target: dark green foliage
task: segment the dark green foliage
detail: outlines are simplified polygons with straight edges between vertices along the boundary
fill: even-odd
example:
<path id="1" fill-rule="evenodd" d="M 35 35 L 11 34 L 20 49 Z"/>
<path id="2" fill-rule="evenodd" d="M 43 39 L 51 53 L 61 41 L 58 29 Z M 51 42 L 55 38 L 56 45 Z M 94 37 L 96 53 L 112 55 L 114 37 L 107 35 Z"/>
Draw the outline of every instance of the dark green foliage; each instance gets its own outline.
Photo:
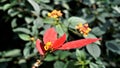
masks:
<path id="1" fill-rule="evenodd" d="M 120 1 L 118 0 L 0 0 L 0 37 L 1 41 L 0 50 L 0 68 L 31 68 L 35 61 L 41 57 L 38 53 L 35 47 L 35 42 L 38 38 L 42 40 L 43 36 L 45 30 L 51 27 L 54 27 L 58 33 L 59 37 L 65 33 L 67 34 L 67 40 L 66 42 L 70 40 L 74 40 L 84 38 L 101 38 L 102 40 L 96 42 L 85 47 L 80 49 L 76 49 L 65 51 L 55 51 L 54 53 L 50 53 L 46 56 L 45 57 L 41 64 L 40 68 L 106 68 L 120 68 L 120 16 Z M 81 35 L 80 32 L 75 29 L 75 26 L 80 23 L 88 23 L 90 27 L 92 30 L 86 37 Z M 55 9 L 60 10 L 63 14 L 63 16 L 59 18 L 61 20 L 57 21 L 55 19 L 47 17 L 47 13 Z"/>

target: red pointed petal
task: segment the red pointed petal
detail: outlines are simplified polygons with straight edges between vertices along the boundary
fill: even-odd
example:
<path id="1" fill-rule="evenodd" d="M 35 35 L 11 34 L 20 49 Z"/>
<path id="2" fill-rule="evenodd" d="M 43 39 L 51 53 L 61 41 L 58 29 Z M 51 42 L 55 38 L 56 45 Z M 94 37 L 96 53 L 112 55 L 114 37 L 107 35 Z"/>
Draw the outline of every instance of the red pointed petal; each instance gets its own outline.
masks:
<path id="1" fill-rule="evenodd" d="M 58 49 L 60 50 L 64 50 L 77 48 L 81 48 L 87 45 L 97 41 L 97 40 L 101 40 L 97 38 L 86 38 L 88 39 L 83 39 L 74 41 L 68 42 L 63 45 L 61 45 L 63 46 Z"/>
<path id="2" fill-rule="evenodd" d="M 60 38 L 55 41 L 52 47 L 53 49 L 57 49 L 58 48 L 65 42 L 66 38 L 66 34 L 64 34 L 64 35 L 60 37 Z"/>
<path id="3" fill-rule="evenodd" d="M 51 42 L 53 43 L 56 39 L 57 41 L 57 32 L 53 29 L 55 28 L 50 28 L 47 30 L 46 31 L 44 34 L 44 35 L 43 39 L 44 43 Z"/>
<path id="4" fill-rule="evenodd" d="M 45 51 L 42 44 L 41 43 L 39 39 L 37 39 L 36 43 L 36 47 L 40 55 L 45 55 Z"/>

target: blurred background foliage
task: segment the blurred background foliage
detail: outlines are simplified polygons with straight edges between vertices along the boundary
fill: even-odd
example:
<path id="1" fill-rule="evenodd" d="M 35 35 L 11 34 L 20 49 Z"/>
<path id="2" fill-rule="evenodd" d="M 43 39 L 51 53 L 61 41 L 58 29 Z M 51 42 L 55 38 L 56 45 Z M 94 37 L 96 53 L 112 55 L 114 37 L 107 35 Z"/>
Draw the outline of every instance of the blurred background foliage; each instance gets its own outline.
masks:
<path id="1" fill-rule="evenodd" d="M 79 39 L 84 38 L 102 38 L 102 40 L 90 45 L 85 47 L 81 49 L 75 49 L 67 51 L 57 51 L 53 53 L 48 54 L 41 65 L 40 68 L 70 68 L 120 68 L 120 0 L 0 0 L 0 37 L 1 41 L 0 50 L 0 68 L 30 68 L 36 61 L 40 56 L 37 52 L 37 51 L 35 47 L 35 41 L 37 38 L 42 39 L 44 31 L 52 26 L 56 29 L 60 37 L 63 33 L 67 33 L 67 41 Z M 75 30 L 75 26 L 79 23 L 88 23 L 92 31 L 85 37 L 80 34 L 79 31 Z M 58 23 L 56 24 L 54 19 L 50 18 L 47 17 L 47 13 L 55 9 L 60 10 L 63 14 Z"/>

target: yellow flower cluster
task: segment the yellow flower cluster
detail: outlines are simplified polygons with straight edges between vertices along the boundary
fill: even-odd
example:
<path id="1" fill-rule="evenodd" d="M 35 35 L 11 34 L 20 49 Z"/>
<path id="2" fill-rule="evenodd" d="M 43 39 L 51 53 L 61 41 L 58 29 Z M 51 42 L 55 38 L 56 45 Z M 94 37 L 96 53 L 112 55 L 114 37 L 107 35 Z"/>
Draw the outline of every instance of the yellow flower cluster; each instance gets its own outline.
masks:
<path id="1" fill-rule="evenodd" d="M 56 11 L 58 10 L 53 10 L 52 12 L 48 13 L 48 16 L 52 18 L 57 18 L 62 16 L 62 14 L 60 10 Z"/>
<path id="2" fill-rule="evenodd" d="M 80 23 L 75 27 L 75 28 L 79 30 L 81 34 L 83 34 L 85 36 L 89 35 L 87 34 L 91 31 L 91 27 L 90 29 L 87 23 L 84 24 Z"/>

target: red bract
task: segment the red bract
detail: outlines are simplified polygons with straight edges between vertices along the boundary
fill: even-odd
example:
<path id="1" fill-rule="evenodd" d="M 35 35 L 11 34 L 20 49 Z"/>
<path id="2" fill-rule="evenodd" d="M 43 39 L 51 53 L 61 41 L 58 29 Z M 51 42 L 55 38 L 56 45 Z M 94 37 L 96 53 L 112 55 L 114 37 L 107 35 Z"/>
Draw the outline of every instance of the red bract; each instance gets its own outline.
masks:
<path id="1" fill-rule="evenodd" d="M 64 45 L 64 43 L 66 39 L 66 34 L 65 34 L 59 38 L 57 38 L 57 32 L 53 29 L 55 28 L 50 28 L 44 33 L 43 40 L 44 44 L 43 45 L 39 39 L 37 39 L 36 43 L 36 47 L 40 54 L 41 55 L 46 55 L 44 54 L 48 51 L 52 51 L 50 52 L 57 50 L 66 50 L 70 49 L 81 48 L 87 45 L 97 41 L 97 40 L 101 40 L 98 38 L 90 38 L 78 40 L 73 41 L 65 43 Z"/>

